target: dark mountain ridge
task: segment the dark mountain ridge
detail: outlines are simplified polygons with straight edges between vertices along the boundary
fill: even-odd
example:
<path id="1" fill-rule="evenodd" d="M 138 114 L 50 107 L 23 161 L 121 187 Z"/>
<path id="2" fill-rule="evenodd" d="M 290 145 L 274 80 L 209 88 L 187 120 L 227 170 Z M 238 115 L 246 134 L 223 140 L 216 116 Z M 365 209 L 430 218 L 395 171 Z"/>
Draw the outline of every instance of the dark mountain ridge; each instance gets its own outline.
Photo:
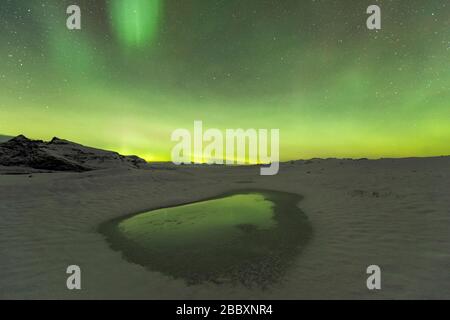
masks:
<path id="1" fill-rule="evenodd" d="M 22 135 L 18 136 L 0 144 L 0 165 L 5 166 L 25 167 L 56 171 L 72 171 L 79 172 L 116 167 L 125 167 L 138 168 L 146 164 L 146 161 L 136 156 L 123 156 L 116 152 L 103 150 L 84 146 L 70 141 L 61 139 L 54 137 L 51 141 L 47 142 L 40 140 L 32 140 Z"/>

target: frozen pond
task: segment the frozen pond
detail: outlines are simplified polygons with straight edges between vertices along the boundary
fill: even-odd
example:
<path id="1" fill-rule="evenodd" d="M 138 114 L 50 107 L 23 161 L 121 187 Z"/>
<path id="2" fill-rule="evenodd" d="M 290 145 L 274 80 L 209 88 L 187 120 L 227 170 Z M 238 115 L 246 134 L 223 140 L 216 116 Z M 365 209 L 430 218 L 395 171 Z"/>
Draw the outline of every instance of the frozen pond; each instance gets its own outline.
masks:
<path id="1" fill-rule="evenodd" d="M 107 238 L 113 249 L 121 251 L 127 260 L 172 277 L 184 279 L 187 283 L 192 284 L 208 281 L 216 283 L 239 283 L 249 287 L 258 286 L 264 288 L 276 281 L 280 280 L 292 261 L 297 258 L 310 237 L 312 230 L 306 217 L 297 205 L 301 197 L 295 194 L 261 190 L 257 191 L 239 191 L 203 201 L 172 207 L 154 210 L 111 221 L 101 226 L 100 230 Z"/>

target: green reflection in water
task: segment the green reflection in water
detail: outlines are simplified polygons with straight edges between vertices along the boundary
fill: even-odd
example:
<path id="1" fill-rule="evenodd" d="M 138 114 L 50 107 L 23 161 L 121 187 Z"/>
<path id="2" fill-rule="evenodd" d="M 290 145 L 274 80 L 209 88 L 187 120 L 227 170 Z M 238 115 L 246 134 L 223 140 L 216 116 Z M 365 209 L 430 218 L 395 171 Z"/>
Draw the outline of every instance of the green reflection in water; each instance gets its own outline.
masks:
<path id="1" fill-rule="evenodd" d="M 255 286 L 266 287 L 283 276 L 289 266 L 297 257 L 311 235 L 311 228 L 305 216 L 296 205 L 300 199 L 298 195 L 280 192 L 266 191 L 239 191 L 208 200 L 174 207 L 159 209 L 135 215 L 124 219 L 114 220 L 102 225 L 100 229 L 106 236 L 113 248 L 121 251 L 127 260 L 173 277 L 185 279 L 189 284 L 196 284 L 205 281 L 220 283 L 240 283 L 250 287 Z"/>

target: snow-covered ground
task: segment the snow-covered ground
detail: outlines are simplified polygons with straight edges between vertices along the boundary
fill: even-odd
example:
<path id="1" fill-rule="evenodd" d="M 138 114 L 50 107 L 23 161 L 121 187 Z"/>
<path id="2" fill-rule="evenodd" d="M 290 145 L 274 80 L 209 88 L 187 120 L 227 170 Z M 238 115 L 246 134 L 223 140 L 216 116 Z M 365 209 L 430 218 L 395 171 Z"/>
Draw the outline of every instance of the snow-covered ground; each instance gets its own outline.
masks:
<path id="1" fill-rule="evenodd" d="M 450 298 L 450 157 L 386 160 L 325 160 L 301 161 L 283 164 L 277 176 L 259 176 L 259 169 L 255 167 L 197 167 L 181 166 L 171 171 L 161 166 L 150 169 L 119 168 L 76 173 L 38 173 L 15 175 L 0 175 L 0 298 L 128 298 L 159 299 L 268 298 L 272 299 L 345 298 L 371 299 L 384 298 Z M 259 188 L 300 193 L 304 198 L 298 205 L 310 219 L 314 232 L 312 240 L 300 256 L 283 281 L 266 290 L 208 283 L 192 286 L 124 260 L 119 252 L 112 250 L 97 229 L 102 222 L 128 214 L 197 200 L 240 188 L 246 189 Z M 373 264 L 380 265 L 382 274 L 382 290 L 370 292 L 366 286 L 366 267 Z M 69 291 L 66 287 L 66 267 L 72 264 L 81 266 L 82 290 Z"/>

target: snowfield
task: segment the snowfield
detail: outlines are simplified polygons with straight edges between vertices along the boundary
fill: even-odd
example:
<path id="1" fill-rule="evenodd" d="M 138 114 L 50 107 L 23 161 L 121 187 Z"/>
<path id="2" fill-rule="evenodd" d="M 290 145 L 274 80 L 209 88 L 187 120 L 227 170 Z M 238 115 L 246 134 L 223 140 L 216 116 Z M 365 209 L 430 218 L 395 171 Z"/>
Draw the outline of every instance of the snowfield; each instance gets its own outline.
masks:
<path id="1" fill-rule="evenodd" d="M 183 166 L 176 167 L 160 165 L 138 169 L 126 166 L 83 172 L 65 172 L 37 173 L 32 170 L 12 172 L 10 168 L 0 167 L 0 189 L 0 298 L 7 299 L 211 299 L 312 299 L 379 299 L 383 298 L 428 299 L 450 299 L 450 157 L 368 160 L 341 160 L 337 159 L 300 161 L 281 164 L 279 174 L 274 176 L 259 176 L 259 167 Z M 177 280 L 124 260 L 119 252 L 112 250 L 97 229 L 101 223 L 114 218 L 155 208 L 185 203 L 213 196 L 227 191 L 252 188 L 286 191 L 300 194 L 305 198 L 297 204 L 309 218 L 313 228 L 313 238 L 283 280 L 267 290 L 206 283 L 188 286 L 183 280 Z M 373 264 L 379 265 L 382 273 L 382 290 L 369 291 L 366 286 L 366 268 Z M 82 289 L 71 291 L 66 288 L 66 267 L 72 264 L 81 266 Z"/>

